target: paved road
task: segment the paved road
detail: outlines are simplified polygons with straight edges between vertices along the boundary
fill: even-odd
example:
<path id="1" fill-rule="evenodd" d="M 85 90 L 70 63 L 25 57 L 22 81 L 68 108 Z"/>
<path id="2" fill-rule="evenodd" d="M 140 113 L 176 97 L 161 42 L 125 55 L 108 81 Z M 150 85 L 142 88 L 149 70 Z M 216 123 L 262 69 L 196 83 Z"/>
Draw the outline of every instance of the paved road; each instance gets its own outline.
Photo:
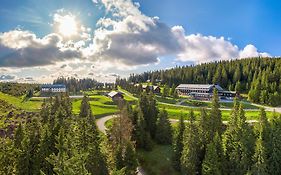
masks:
<path id="1" fill-rule="evenodd" d="M 107 116 L 97 119 L 96 122 L 98 128 L 102 133 L 106 134 L 106 129 L 107 129 L 105 125 L 106 121 L 107 121 L 113 118 L 117 117 L 117 115 L 110 115 L 108 116 Z"/>
<path id="2" fill-rule="evenodd" d="M 117 115 L 108 115 L 110 116 L 103 117 L 96 120 L 96 123 L 99 130 L 105 134 L 106 134 L 106 129 L 107 129 L 105 125 L 106 121 L 108 121 L 109 120 L 117 117 Z M 137 175 L 145 175 L 145 173 L 142 167 L 137 167 Z"/>
<path id="3" fill-rule="evenodd" d="M 261 107 L 265 108 L 266 111 L 275 111 L 279 113 L 281 113 L 281 107 L 273 107 L 265 106 L 253 103 L 247 102 L 243 102 L 242 100 L 242 103 L 249 104 L 259 107 Z M 177 103 L 178 104 L 173 104 L 161 102 L 157 102 L 160 104 L 168 105 L 178 107 L 195 108 L 201 108 L 203 107 L 198 107 L 182 105 L 182 103 L 185 101 L 183 100 Z M 121 89 L 118 90 L 130 97 L 137 100 L 139 99 L 135 97 L 131 94 L 130 94 L 127 92 Z M 259 111 L 259 109 L 243 109 L 246 111 Z M 220 108 L 220 110 L 224 110 L 229 111 L 233 109 L 229 108 Z M 222 101 L 225 102 L 233 102 L 231 101 Z M 207 109 L 211 109 L 209 108 L 204 108 Z M 209 100 L 208 102 L 210 102 Z"/>

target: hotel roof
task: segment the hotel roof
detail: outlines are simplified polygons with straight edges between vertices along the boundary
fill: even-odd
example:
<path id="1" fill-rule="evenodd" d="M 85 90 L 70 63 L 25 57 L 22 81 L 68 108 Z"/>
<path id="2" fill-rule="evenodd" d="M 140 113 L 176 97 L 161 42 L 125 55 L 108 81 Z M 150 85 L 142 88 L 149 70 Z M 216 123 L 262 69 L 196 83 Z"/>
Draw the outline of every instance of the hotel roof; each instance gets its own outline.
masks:
<path id="1" fill-rule="evenodd" d="M 224 91 L 223 90 L 219 85 L 211 84 L 181 84 L 175 89 L 209 89 L 214 86 L 220 91 Z"/>

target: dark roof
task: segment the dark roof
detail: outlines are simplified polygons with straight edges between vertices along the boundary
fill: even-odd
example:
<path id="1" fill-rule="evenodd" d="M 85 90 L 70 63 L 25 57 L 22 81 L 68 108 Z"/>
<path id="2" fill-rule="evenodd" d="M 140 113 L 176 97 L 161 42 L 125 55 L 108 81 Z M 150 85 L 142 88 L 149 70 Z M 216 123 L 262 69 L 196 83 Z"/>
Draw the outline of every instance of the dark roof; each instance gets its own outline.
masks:
<path id="1" fill-rule="evenodd" d="M 209 89 L 214 86 L 217 87 L 215 88 L 219 90 L 217 91 L 223 91 L 223 90 L 219 85 L 211 84 L 181 84 L 175 89 Z"/>
<path id="2" fill-rule="evenodd" d="M 42 88 L 65 88 L 67 87 L 63 84 L 53 84 L 55 85 L 49 84 L 45 84 L 40 87 Z"/>

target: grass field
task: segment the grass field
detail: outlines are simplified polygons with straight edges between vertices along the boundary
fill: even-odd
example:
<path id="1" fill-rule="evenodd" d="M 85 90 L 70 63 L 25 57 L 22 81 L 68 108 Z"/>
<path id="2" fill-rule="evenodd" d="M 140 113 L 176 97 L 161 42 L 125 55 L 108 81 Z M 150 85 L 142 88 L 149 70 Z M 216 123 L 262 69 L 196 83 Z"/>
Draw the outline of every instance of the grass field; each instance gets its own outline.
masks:
<path id="1" fill-rule="evenodd" d="M 167 110 L 169 117 L 169 118 L 178 119 L 182 113 L 184 116 L 187 116 L 192 108 L 186 107 L 181 107 L 169 105 L 162 104 L 158 104 L 159 108 L 161 109 L 165 108 Z M 259 115 L 259 111 L 250 111 L 246 110 L 245 113 L 245 117 L 246 115 L 247 120 L 253 120 L 258 119 Z M 222 120 L 226 121 L 230 119 L 231 110 L 222 110 Z M 199 116 L 200 112 L 200 108 L 194 108 L 193 110 L 195 115 L 198 116 Z M 270 118 L 273 116 L 273 112 L 265 112 L 267 113 L 267 117 Z"/>
<path id="2" fill-rule="evenodd" d="M 160 102 L 164 103 L 175 104 L 180 101 L 180 99 L 176 99 L 168 97 L 164 98 L 160 96 L 155 96 L 157 101 Z"/>
<path id="3" fill-rule="evenodd" d="M 38 111 L 41 107 L 42 102 L 40 101 L 29 101 L 31 100 L 24 101 L 23 98 L 19 98 L 14 96 L 8 95 L 1 92 L 0 93 L 0 99 L 1 99 L 14 106 L 17 108 L 22 109 L 28 111 Z"/>
<path id="4" fill-rule="evenodd" d="M 211 100 L 210 102 L 195 100 L 187 100 L 183 102 L 182 105 L 186 106 L 195 107 L 202 107 L 211 108 Z M 221 108 L 225 108 L 228 109 L 226 108 L 230 109 L 233 108 L 234 104 L 233 102 L 220 102 Z M 253 105 L 246 102 L 243 102 L 243 105 L 244 109 L 259 109 L 258 107 Z"/>
<path id="5" fill-rule="evenodd" d="M 97 117 L 103 116 L 115 113 L 118 111 L 117 106 L 114 102 L 112 102 L 111 98 L 109 98 L 96 92 L 92 92 L 89 97 L 90 97 L 90 101 L 89 101 L 93 114 Z M 83 100 L 79 99 L 81 100 L 75 100 L 72 102 L 73 112 L 75 114 L 79 114 L 80 110 L 81 102 Z"/>
<path id="6" fill-rule="evenodd" d="M 137 151 L 138 155 L 139 161 L 141 165 L 147 174 L 152 175 L 177 175 L 178 173 L 173 169 L 171 161 L 172 153 L 172 146 L 170 145 L 155 145 L 152 151 L 148 151 L 140 150 Z"/>

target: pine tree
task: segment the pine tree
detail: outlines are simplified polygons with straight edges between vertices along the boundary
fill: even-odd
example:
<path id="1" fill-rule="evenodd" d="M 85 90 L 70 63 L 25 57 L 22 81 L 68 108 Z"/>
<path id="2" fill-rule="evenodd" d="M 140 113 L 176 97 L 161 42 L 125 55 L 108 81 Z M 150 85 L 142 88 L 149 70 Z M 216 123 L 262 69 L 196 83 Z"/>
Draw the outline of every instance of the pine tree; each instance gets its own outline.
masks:
<path id="1" fill-rule="evenodd" d="M 156 141 L 160 144 L 171 144 L 172 142 L 172 130 L 170 122 L 168 118 L 168 114 L 166 110 L 164 109 L 160 111 L 157 124 L 156 136 L 155 137 Z"/>
<path id="2" fill-rule="evenodd" d="M 217 89 L 214 89 L 213 94 L 212 105 L 210 113 L 210 139 L 212 140 L 217 131 L 220 136 L 222 133 L 222 125 L 223 127 L 222 120 L 221 116 L 222 117 L 220 109 L 219 98 Z"/>
<path id="3" fill-rule="evenodd" d="M 253 163 L 252 170 L 251 170 L 253 174 L 260 175 L 267 175 L 268 173 L 268 168 L 267 170 L 268 165 L 267 160 L 267 156 L 265 150 L 264 144 L 260 132 L 260 134 L 256 142 L 255 153 L 253 157 Z"/>
<path id="4" fill-rule="evenodd" d="M 238 93 L 242 92 L 241 91 L 241 84 L 239 80 L 235 85 L 235 91 Z"/>
<path id="5" fill-rule="evenodd" d="M 222 158 L 223 154 L 222 149 L 222 145 L 220 137 L 218 134 L 216 134 L 213 141 L 210 142 L 207 146 L 206 153 L 202 166 L 202 174 L 205 175 L 219 175 L 223 174 L 222 165 Z"/>
<path id="6" fill-rule="evenodd" d="M 182 116 L 181 114 L 179 123 L 177 127 L 177 132 L 175 142 L 173 146 L 173 167 L 178 171 L 180 171 L 181 165 L 181 158 L 184 145 L 183 144 L 183 139 L 185 127 L 183 115 Z"/>
<path id="7" fill-rule="evenodd" d="M 46 159 L 53 165 L 54 169 L 53 169 L 56 174 L 83 174 L 87 175 L 89 174 L 86 169 L 85 166 L 85 159 L 86 155 L 84 154 L 79 154 L 75 151 L 67 146 L 67 139 L 68 139 L 63 128 L 61 128 L 59 132 L 59 134 L 56 138 L 57 142 L 56 147 L 58 151 L 58 153 L 56 154 L 52 154 Z"/>
<path id="8" fill-rule="evenodd" d="M 184 134 L 184 139 L 183 143 L 184 147 L 182 152 L 181 163 L 181 171 L 186 174 L 196 174 L 200 172 L 200 164 L 199 155 L 200 147 L 199 134 L 197 125 L 195 123 L 195 117 L 193 112 L 192 109 L 190 113 L 189 120 L 190 120 L 187 128 L 185 129 Z"/>
<path id="9" fill-rule="evenodd" d="M 79 117 L 81 117 L 81 118 L 89 116 L 91 112 L 91 110 L 88 100 L 89 99 L 85 96 L 84 96 L 81 103 Z"/>
<path id="10" fill-rule="evenodd" d="M 170 89 L 168 85 L 166 84 L 163 89 L 162 96 L 162 97 L 166 97 L 169 96 Z"/>
<path id="11" fill-rule="evenodd" d="M 123 162 L 125 166 L 125 169 L 126 175 L 130 175 L 135 174 L 138 164 L 137 160 L 137 156 L 134 148 L 131 142 L 128 142 L 126 145 L 125 151 L 124 154 L 124 158 Z"/>
<path id="12" fill-rule="evenodd" d="M 15 132 L 14 141 L 14 147 L 17 149 L 22 149 L 22 142 L 24 138 L 24 133 L 23 128 L 21 124 L 22 123 L 20 123 L 17 128 Z"/>
<path id="13" fill-rule="evenodd" d="M 273 175 L 277 175 L 281 174 L 281 166 L 280 168 L 281 162 L 281 136 L 280 138 L 281 132 L 281 123 L 280 116 L 274 116 L 271 123 L 271 135 L 270 133 L 271 147 L 269 161 L 269 165 L 268 170 L 269 168 L 269 174 Z"/>
<path id="14" fill-rule="evenodd" d="M 252 164 L 251 159 L 253 155 L 254 139 L 252 131 L 246 122 L 246 120 L 242 104 L 241 103 L 238 112 L 237 110 L 238 102 L 236 102 L 233 109 L 232 114 L 232 118 L 226 131 L 224 137 L 225 152 L 227 163 L 227 169 L 229 174 L 245 174 L 250 168 Z"/>
<path id="15" fill-rule="evenodd" d="M 54 167 L 46 160 L 46 157 L 48 157 L 53 153 L 54 147 L 55 146 L 53 142 L 52 144 L 51 134 L 47 127 L 45 127 L 43 132 L 42 137 L 40 141 L 39 156 L 40 167 L 40 171 L 45 174 L 52 174 L 54 173 L 53 170 Z"/>
<path id="16" fill-rule="evenodd" d="M 84 98 L 81 104 L 81 110 L 85 112 L 80 113 L 80 118 L 78 122 L 78 129 L 76 137 L 78 142 L 77 143 L 77 149 L 79 150 L 79 154 L 83 154 L 86 155 L 85 160 L 85 167 L 88 172 L 92 174 L 97 174 L 104 175 L 108 174 L 107 166 L 105 158 L 103 154 L 101 153 L 100 146 L 99 136 L 96 124 L 95 123 L 95 119 L 92 113 L 87 97 L 84 97 Z"/>
<path id="17" fill-rule="evenodd" d="M 139 104 L 141 110 L 143 114 L 143 116 L 145 123 L 145 130 L 148 131 L 149 131 L 151 137 L 154 138 L 155 138 L 156 126 L 157 118 L 158 114 L 158 110 L 156 101 L 154 96 L 151 92 L 148 96 L 145 92 L 141 94 Z"/>
<path id="18" fill-rule="evenodd" d="M 17 160 L 17 155 L 19 152 L 19 150 L 15 149 L 13 141 L 9 138 L 1 138 L 0 136 L 0 174 L 6 175 L 10 175 L 15 174 L 15 163 Z"/>
<path id="19" fill-rule="evenodd" d="M 23 175 L 39 174 L 40 170 L 39 160 L 38 162 L 39 156 L 38 152 L 39 148 L 40 138 L 39 124 L 37 120 L 33 120 L 30 124 L 26 126 L 26 129 L 28 129 L 26 136 L 23 140 L 22 149 L 22 150 L 17 158 L 16 165 L 16 174 Z"/>
<path id="20" fill-rule="evenodd" d="M 176 87 L 175 84 L 173 84 L 171 89 L 170 90 L 170 96 L 173 97 L 174 97 L 175 91 L 176 91 Z"/>

